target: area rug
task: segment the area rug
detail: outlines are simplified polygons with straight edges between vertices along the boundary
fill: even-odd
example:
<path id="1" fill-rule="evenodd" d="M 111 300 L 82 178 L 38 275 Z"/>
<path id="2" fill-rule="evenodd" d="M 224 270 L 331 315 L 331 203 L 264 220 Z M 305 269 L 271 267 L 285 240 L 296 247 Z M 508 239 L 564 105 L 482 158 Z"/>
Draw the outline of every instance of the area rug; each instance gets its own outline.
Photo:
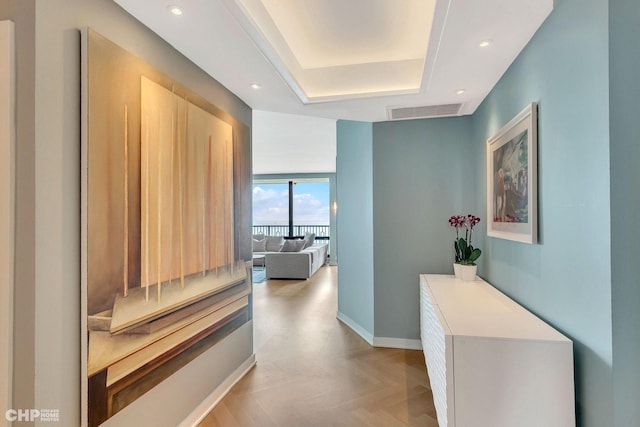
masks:
<path id="1" fill-rule="evenodd" d="M 253 283 L 260 283 L 266 281 L 266 273 L 264 268 L 262 267 L 254 267 L 252 270 L 252 279 Z"/>

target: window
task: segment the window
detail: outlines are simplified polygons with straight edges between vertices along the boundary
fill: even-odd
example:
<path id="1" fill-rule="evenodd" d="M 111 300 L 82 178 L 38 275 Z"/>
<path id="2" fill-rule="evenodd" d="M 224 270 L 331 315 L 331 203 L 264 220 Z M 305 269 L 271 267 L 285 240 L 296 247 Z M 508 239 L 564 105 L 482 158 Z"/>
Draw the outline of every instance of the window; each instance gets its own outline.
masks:
<path id="1" fill-rule="evenodd" d="M 308 232 L 314 233 L 318 236 L 329 236 L 330 212 L 330 206 L 329 184 L 328 180 L 306 180 L 288 181 L 255 181 L 253 185 L 253 234 L 293 236 L 301 236 Z"/>
<path id="2" fill-rule="evenodd" d="M 288 226 L 289 220 L 289 206 L 288 183 L 253 183 L 253 224 L 262 226 L 271 225 Z"/>

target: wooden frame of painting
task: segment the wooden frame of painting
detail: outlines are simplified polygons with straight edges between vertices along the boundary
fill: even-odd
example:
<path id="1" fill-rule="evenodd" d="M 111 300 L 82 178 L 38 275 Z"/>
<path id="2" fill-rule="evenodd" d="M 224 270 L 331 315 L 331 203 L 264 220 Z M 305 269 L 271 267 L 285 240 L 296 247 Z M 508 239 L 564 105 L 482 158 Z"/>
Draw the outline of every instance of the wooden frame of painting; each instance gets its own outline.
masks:
<path id="1" fill-rule="evenodd" d="M 537 243 L 537 103 L 531 103 L 487 140 L 487 216 L 488 220 L 487 231 L 488 236 L 528 243 Z"/>
<path id="2" fill-rule="evenodd" d="M 122 410 L 250 319 L 249 299 L 251 284 L 247 270 L 251 260 L 248 209 L 243 200 L 251 179 L 249 164 L 250 130 L 236 119 L 186 87 L 92 30 L 85 29 L 82 38 L 82 320 L 82 425 L 98 426 Z"/>

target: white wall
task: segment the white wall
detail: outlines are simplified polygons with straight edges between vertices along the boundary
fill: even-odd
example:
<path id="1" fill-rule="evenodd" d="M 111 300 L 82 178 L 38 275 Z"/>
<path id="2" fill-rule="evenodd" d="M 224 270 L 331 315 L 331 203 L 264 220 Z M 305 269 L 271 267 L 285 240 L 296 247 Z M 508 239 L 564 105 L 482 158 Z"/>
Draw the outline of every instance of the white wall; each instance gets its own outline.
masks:
<path id="1" fill-rule="evenodd" d="M 14 263 L 14 189 L 15 185 L 14 170 L 15 151 L 14 106 L 14 31 L 13 22 L 5 20 L 0 23 L 0 154 L 0 217 L 0 378 L 10 378 L 12 371 L 13 311 Z M 12 381 L 0 381 L 0 426 L 8 425 L 2 416 L 11 406 Z"/>
<path id="2" fill-rule="evenodd" d="M 253 174 L 319 173 L 336 173 L 336 120 L 254 110 L 253 115 L 252 137 L 253 149 Z"/>
<path id="3" fill-rule="evenodd" d="M 35 237 L 34 219 L 35 215 L 35 158 L 34 154 L 35 144 L 35 94 L 35 7 L 34 0 L 2 0 L 0 4 L 0 18 L 14 21 L 15 75 L 15 87 L 14 122 L 15 126 L 14 201 L 14 253 L 13 271 L 14 283 L 20 284 L 13 289 L 14 310 L 13 315 L 13 351 L 12 406 L 22 408 L 33 408 L 35 374 L 34 370 L 35 328 L 35 259 L 34 255 Z M 0 381 L 6 381 L 1 376 Z"/>

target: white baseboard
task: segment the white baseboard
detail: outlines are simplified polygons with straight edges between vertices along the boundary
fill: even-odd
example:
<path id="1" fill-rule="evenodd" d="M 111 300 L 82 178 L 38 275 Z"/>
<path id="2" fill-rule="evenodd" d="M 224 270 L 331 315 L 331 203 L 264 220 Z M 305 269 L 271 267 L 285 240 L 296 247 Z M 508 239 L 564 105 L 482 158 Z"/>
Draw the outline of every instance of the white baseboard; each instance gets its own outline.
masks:
<path id="1" fill-rule="evenodd" d="M 422 350 L 422 345 L 421 340 L 415 339 L 403 339 L 399 338 L 379 337 L 374 337 L 373 342 L 373 346 L 377 347 L 394 348 L 413 350 Z"/>
<path id="2" fill-rule="evenodd" d="M 338 311 L 336 316 L 338 320 L 342 322 L 360 336 L 368 343 L 372 346 L 374 341 L 374 336 L 370 333 L 364 328 L 356 322 L 347 316 L 342 313 Z"/>
<path id="3" fill-rule="evenodd" d="M 226 396 L 233 386 L 247 374 L 256 364 L 255 354 L 252 354 L 249 358 L 244 361 L 237 369 L 210 394 L 180 423 L 179 427 L 196 427 L 217 404 Z"/>
<path id="4" fill-rule="evenodd" d="M 337 319 L 343 323 L 363 338 L 366 342 L 375 347 L 394 348 L 413 350 L 422 350 L 422 344 L 420 339 L 407 339 L 383 337 L 377 337 L 373 335 L 352 319 L 338 311 L 336 315 Z"/>

